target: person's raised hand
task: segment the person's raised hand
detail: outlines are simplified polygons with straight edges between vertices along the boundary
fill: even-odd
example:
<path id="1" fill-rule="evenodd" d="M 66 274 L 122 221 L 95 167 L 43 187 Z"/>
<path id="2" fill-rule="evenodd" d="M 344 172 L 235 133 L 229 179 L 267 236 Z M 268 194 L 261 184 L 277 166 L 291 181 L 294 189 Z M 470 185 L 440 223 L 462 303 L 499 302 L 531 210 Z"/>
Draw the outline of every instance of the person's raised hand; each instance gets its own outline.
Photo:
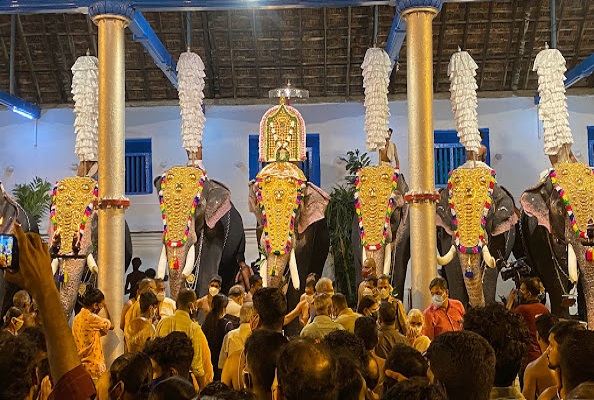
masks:
<path id="1" fill-rule="evenodd" d="M 37 298 L 46 290 L 51 287 L 55 287 L 52 275 L 51 262 L 48 246 L 42 242 L 41 238 L 38 234 L 31 232 L 25 233 L 22 229 L 20 224 L 14 224 L 13 234 L 16 238 L 18 245 L 19 271 L 4 268 L 4 279 L 25 289 L 31 294 L 33 298 Z"/>

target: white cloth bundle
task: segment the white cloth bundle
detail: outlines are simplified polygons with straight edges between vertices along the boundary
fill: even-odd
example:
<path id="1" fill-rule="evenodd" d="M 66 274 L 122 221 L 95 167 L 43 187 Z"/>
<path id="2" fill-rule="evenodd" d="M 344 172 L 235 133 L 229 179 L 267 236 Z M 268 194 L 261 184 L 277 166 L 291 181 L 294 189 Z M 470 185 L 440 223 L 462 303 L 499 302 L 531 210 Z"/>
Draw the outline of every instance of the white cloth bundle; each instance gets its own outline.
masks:
<path id="1" fill-rule="evenodd" d="M 544 50 L 540 51 L 537 55 L 534 62 L 533 70 L 537 72 L 538 78 L 540 101 L 538 108 L 539 117 L 543 122 L 544 149 L 545 155 L 557 155 L 563 145 L 572 145 L 573 139 L 569 126 L 567 106 L 564 83 L 566 68 L 566 63 L 564 58 L 560 52 L 556 49 L 549 49 L 548 45 Z"/>
<path id="2" fill-rule="evenodd" d="M 388 94 L 389 76 L 391 68 L 391 62 L 389 56 L 383 49 L 377 48 L 371 48 L 366 51 L 364 61 L 361 66 L 363 78 L 363 85 L 365 92 L 365 100 L 364 104 L 366 109 L 365 122 L 365 130 L 367 133 L 366 146 L 368 151 L 375 151 L 379 148 L 383 148 L 388 134 L 388 119 L 390 115 L 388 101 Z"/>
<path id="3" fill-rule="evenodd" d="M 71 85 L 74 103 L 74 111 L 75 115 L 74 128 L 76 136 L 75 147 L 75 151 L 80 161 L 98 161 L 98 59 L 93 56 L 80 56 L 71 69 L 73 74 L 72 85 Z"/>
<path id="4" fill-rule="evenodd" d="M 475 80 L 477 65 L 468 52 L 460 50 L 452 55 L 448 68 L 448 75 L 450 79 L 450 86 L 452 109 L 455 115 L 458 136 L 462 145 L 469 151 L 478 153 L 481 145 L 481 139 L 478 127 L 477 100 L 476 91 L 478 87 Z"/>
<path id="5" fill-rule="evenodd" d="M 204 80 L 205 76 L 205 67 L 203 62 L 198 54 L 189 51 L 181 54 L 177 63 L 178 79 L 178 87 L 180 111 L 182 122 L 181 126 L 182 146 L 189 152 L 197 152 L 199 147 L 202 147 L 202 138 L 204 129 L 205 117 L 202 108 L 204 94 L 203 92 L 205 84 Z"/>

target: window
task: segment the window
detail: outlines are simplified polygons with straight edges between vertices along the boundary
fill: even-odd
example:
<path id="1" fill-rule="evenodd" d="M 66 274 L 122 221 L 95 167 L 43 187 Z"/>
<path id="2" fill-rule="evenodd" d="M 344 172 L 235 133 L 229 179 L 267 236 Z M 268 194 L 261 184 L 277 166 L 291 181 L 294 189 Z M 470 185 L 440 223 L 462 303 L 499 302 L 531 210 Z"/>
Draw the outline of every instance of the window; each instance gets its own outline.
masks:
<path id="1" fill-rule="evenodd" d="M 589 126 L 588 129 L 588 162 L 592 168 L 593 166 L 594 168 L 594 126 Z"/>
<path id="2" fill-rule="evenodd" d="M 449 172 L 466 162 L 466 153 L 465 149 L 460 142 L 456 130 L 438 130 L 434 132 L 434 148 L 435 170 L 435 183 L 437 188 L 442 188 L 447 186 L 449 176 Z M 478 129 L 484 136 L 482 142 L 487 148 L 487 164 L 490 164 L 489 129 Z"/>
<path id="3" fill-rule="evenodd" d="M 311 182 L 317 186 L 321 186 L 320 155 L 320 151 L 319 134 L 306 134 L 306 160 L 299 163 L 299 167 L 304 173 L 308 181 Z M 249 179 L 251 180 L 255 179 L 258 172 L 263 167 L 263 163 L 259 162 L 259 135 L 249 135 Z"/>
<path id="4" fill-rule="evenodd" d="M 151 139 L 127 139 L 125 143 L 125 189 L 126 195 L 137 195 L 150 194 L 153 192 L 152 179 L 152 154 Z"/>

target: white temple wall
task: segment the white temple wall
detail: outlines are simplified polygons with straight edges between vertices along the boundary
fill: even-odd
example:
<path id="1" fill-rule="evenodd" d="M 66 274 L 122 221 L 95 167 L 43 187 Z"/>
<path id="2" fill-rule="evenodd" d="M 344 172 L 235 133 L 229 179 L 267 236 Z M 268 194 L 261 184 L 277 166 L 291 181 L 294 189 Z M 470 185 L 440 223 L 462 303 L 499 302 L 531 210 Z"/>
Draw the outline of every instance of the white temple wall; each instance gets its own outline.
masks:
<path id="1" fill-rule="evenodd" d="M 71 108 L 44 110 L 40 121 L 30 121 L 10 111 L 0 111 L 0 179 L 9 191 L 18 183 L 30 182 L 36 175 L 52 182 L 75 173 L 77 159 L 74 153 L 73 112 Z M 540 172 L 549 166 L 548 159 L 543 155 L 542 125 L 537 118 L 537 109 L 532 98 L 479 98 L 479 127 L 490 129 L 491 166 L 497 171 L 497 181 L 508 188 L 517 199 L 523 190 L 537 182 Z M 232 200 L 242 215 L 246 229 L 253 228 L 256 219 L 248 212 L 247 202 L 248 160 L 248 135 L 257 133 L 261 117 L 269 105 L 249 106 L 206 106 L 207 121 L 204 136 L 204 162 L 209 176 L 226 184 L 232 190 Z M 305 119 L 308 132 L 320 134 L 322 188 L 329 192 L 344 176 L 344 164 L 337 159 L 348 151 L 357 148 L 364 150 L 365 143 L 363 103 L 302 104 L 295 104 Z M 153 176 L 187 159 L 181 146 L 179 109 L 175 106 L 156 106 L 152 107 L 129 107 L 126 112 L 126 138 L 152 138 Z M 144 259 L 143 267 L 155 265 L 158 259 L 161 222 L 157 196 L 156 192 L 150 195 L 131 197 L 132 205 L 125 215 L 134 235 L 135 253 Z M 581 161 L 588 163 L 587 126 L 594 125 L 594 96 L 578 96 L 568 98 L 570 122 L 574 137 L 574 152 Z M 391 115 L 390 124 L 394 129 L 393 141 L 397 144 L 403 174 L 408 177 L 407 130 L 407 101 L 390 102 Z M 449 99 L 434 101 L 435 129 L 456 129 Z M 248 232 L 247 260 L 253 260 L 257 255 L 254 232 Z"/>

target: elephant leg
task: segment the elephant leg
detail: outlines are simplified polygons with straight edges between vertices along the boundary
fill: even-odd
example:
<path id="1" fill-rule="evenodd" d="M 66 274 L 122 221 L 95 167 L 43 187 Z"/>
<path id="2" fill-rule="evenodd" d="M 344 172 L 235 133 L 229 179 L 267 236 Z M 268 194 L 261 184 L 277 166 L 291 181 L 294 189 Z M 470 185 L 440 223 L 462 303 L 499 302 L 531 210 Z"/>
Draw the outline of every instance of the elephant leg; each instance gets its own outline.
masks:
<path id="1" fill-rule="evenodd" d="M 496 300 L 496 293 L 497 281 L 499 272 L 497 268 L 490 268 L 486 267 L 484 274 L 483 281 L 483 289 L 485 300 L 485 304 L 488 305 L 494 303 Z"/>
<path id="2" fill-rule="evenodd" d="M 77 298 L 79 287 L 85 267 L 86 259 L 67 259 L 64 261 L 63 268 L 68 278 L 67 282 L 62 284 L 60 291 L 60 297 L 67 319 L 69 319 L 74 309 L 75 303 Z"/>
<path id="3" fill-rule="evenodd" d="M 392 270 L 392 285 L 397 292 L 397 297 L 402 301 L 404 301 L 404 290 L 407 271 L 408 263 L 410 259 L 410 238 L 409 236 L 400 242 L 396 243 L 394 260 Z"/>
<path id="4" fill-rule="evenodd" d="M 587 310 L 586 297 L 584 287 L 584 281 L 581 276 L 578 280 L 577 292 L 578 294 L 577 302 L 578 308 L 578 315 L 580 320 L 585 321 L 587 318 Z"/>
<path id="5" fill-rule="evenodd" d="M 211 277 L 219 272 L 219 262 L 221 261 L 223 241 L 223 232 L 211 235 L 202 232 L 195 247 L 196 259 L 200 256 L 198 276 L 197 275 L 198 282 L 196 288 L 197 295 L 199 298 L 207 294 Z M 228 289 L 222 286 L 221 289 L 221 293 L 227 295 Z M 217 224 L 214 229 L 217 229 L 219 224 Z"/>

